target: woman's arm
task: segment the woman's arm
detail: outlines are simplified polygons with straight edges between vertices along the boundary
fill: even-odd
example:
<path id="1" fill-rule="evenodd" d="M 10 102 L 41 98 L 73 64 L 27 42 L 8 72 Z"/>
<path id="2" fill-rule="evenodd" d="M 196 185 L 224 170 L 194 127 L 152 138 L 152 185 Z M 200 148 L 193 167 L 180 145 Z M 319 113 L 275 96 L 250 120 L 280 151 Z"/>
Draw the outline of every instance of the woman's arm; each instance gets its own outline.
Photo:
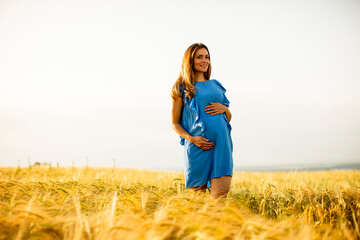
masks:
<path id="1" fill-rule="evenodd" d="M 225 113 L 226 117 L 229 122 L 231 121 L 232 115 L 228 107 L 227 106 L 217 102 L 212 103 L 212 102 L 209 103 L 211 104 L 205 107 L 205 111 L 209 114 L 214 115 L 218 114 Z"/>
<path id="2" fill-rule="evenodd" d="M 232 115 L 228 107 L 226 107 L 227 109 L 225 112 L 226 117 L 230 123 L 232 116 Z"/>
<path id="3" fill-rule="evenodd" d="M 174 100 L 172 106 L 172 129 L 179 135 L 185 139 L 193 143 L 200 148 L 204 150 L 208 150 L 214 147 L 214 143 L 213 142 L 209 142 L 209 140 L 201 136 L 193 136 L 188 133 L 180 124 L 180 118 L 183 106 L 183 102 L 181 98 L 177 98 L 179 99 Z"/>
<path id="4" fill-rule="evenodd" d="M 172 129 L 179 135 L 185 139 L 191 142 L 192 142 L 191 140 L 192 136 L 180 125 L 180 120 L 181 112 L 183 107 L 183 103 L 182 99 L 178 99 L 174 101 L 173 100 L 172 111 Z"/>

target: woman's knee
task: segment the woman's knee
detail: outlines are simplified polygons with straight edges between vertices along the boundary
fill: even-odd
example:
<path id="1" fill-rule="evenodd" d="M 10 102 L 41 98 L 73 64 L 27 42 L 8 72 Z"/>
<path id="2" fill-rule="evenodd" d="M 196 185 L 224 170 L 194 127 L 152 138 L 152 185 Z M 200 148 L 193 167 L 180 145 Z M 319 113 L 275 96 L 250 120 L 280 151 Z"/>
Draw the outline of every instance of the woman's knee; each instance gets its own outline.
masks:
<path id="1" fill-rule="evenodd" d="M 215 178 L 211 180 L 211 197 L 215 199 L 220 198 L 226 198 L 229 191 L 231 180 L 231 176 L 222 176 L 224 177 Z"/>

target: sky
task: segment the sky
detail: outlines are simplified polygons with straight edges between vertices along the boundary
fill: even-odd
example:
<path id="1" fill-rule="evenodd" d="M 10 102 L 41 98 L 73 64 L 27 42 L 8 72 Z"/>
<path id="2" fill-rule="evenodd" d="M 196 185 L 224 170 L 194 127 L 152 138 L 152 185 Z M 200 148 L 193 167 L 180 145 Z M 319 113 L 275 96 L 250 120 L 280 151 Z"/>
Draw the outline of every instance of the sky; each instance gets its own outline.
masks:
<path id="1" fill-rule="evenodd" d="M 227 90 L 226 95 L 230 101 L 234 162 L 235 167 L 280 165 L 349 162 L 360 162 L 360 0 L 253 0 L 249 1 L 155 0 L 151 1 L 69 0 L 48 1 L 44 0 L 0 0 L 0 166 L 27 166 L 36 162 L 58 164 L 62 166 L 91 166 L 160 169 L 183 169 L 183 151 L 179 137 L 171 128 L 171 104 L 170 91 L 179 74 L 183 55 L 189 45 L 198 41 L 207 45 L 211 54 L 212 78 L 219 80 Z"/>

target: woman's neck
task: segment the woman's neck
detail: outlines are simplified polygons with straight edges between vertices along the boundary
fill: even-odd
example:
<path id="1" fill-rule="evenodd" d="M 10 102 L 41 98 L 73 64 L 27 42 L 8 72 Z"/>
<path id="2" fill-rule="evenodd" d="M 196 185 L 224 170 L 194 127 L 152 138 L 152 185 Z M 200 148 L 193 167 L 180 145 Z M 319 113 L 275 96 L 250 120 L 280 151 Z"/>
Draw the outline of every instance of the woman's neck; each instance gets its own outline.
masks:
<path id="1" fill-rule="evenodd" d="M 195 75 L 195 81 L 198 82 L 202 82 L 207 81 L 204 76 L 204 73 L 202 72 L 196 72 Z"/>

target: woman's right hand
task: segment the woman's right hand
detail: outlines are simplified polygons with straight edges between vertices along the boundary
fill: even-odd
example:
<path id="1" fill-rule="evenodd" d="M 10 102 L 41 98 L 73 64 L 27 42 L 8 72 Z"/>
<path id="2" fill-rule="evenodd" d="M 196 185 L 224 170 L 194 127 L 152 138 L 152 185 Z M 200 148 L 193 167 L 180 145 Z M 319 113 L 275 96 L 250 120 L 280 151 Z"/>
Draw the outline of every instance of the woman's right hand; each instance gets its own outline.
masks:
<path id="1" fill-rule="evenodd" d="M 191 142 L 203 150 L 208 150 L 212 149 L 215 145 L 213 142 L 209 142 L 209 140 L 201 136 L 195 136 L 191 138 Z"/>

